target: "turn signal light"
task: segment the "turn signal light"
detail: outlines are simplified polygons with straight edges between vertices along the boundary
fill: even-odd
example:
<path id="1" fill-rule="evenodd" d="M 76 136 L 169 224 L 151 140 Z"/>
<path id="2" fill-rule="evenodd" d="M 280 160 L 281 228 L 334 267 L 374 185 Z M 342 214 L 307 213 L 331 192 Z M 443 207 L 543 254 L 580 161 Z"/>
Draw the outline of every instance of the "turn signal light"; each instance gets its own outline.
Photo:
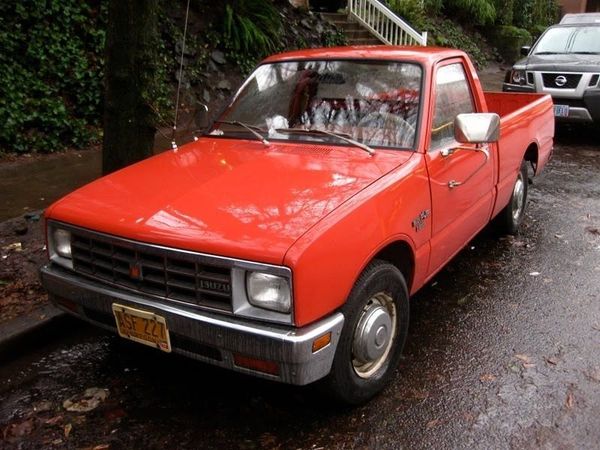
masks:
<path id="1" fill-rule="evenodd" d="M 331 340 L 331 332 L 329 332 L 324 335 L 321 336 L 314 341 L 313 340 L 312 348 L 312 352 L 315 353 L 330 344 Z"/>
<path id="2" fill-rule="evenodd" d="M 257 359 L 242 355 L 238 354 L 234 354 L 234 362 L 236 366 L 276 376 L 279 375 L 279 368 L 278 364 L 272 361 Z"/>

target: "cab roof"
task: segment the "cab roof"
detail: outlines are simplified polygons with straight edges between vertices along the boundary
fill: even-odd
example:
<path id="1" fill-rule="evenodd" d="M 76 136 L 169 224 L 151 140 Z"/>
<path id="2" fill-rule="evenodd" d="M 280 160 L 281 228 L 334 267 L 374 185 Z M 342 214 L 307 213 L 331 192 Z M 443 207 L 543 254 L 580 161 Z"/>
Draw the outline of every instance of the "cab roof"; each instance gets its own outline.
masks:
<path id="1" fill-rule="evenodd" d="M 446 48 L 419 46 L 399 46 L 380 45 L 376 46 L 363 46 L 337 47 L 310 49 L 305 49 L 276 54 L 265 59 L 263 63 L 281 62 L 297 60 L 322 59 L 350 59 L 383 60 L 410 61 L 420 63 L 426 66 L 430 66 L 434 63 L 440 60 L 460 56 L 465 56 L 465 53 L 459 50 Z"/>

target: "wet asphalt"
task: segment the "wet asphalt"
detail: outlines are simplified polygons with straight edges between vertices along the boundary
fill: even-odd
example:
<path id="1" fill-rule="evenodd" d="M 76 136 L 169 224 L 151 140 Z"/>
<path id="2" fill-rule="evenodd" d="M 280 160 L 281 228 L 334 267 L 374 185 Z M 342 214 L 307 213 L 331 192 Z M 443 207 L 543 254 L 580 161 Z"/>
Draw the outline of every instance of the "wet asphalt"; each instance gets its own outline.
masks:
<path id="1" fill-rule="evenodd" d="M 335 408 L 312 387 L 299 388 L 276 384 L 229 372 L 130 343 L 75 321 L 66 323 L 58 336 L 38 343 L 37 348 L 24 348 L 22 357 L 0 362 L 0 448 L 158 448 L 325 449 L 450 448 L 600 449 L 600 132 L 584 127 L 560 127 L 554 157 L 546 172 L 530 186 L 528 207 L 521 234 L 515 238 L 496 236 L 491 229 L 485 230 L 427 286 L 412 299 L 410 329 L 404 357 L 390 387 L 367 405 L 352 409 Z M 108 398 L 90 412 L 67 412 L 62 402 L 92 387 L 108 389 Z"/>

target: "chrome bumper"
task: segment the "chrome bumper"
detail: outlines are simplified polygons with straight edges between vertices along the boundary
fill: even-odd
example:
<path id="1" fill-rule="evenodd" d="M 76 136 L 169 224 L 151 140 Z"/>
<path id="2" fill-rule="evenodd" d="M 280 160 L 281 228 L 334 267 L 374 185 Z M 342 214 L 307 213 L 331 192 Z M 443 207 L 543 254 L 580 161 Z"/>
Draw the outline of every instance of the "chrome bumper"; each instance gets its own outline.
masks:
<path id="1" fill-rule="evenodd" d="M 326 376 L 330 371 L 345 317 L 340 313 L 336 313 L 318 322 L 302 328 L 254 322 L 207 311 L 185 309 L 177 305 L 170 305 L 136 293 L 123 290 L 80 276 L 53 264 L 41 268 L 41 282 L 49 293 L 51 301 L 65 311 L 113 332 L 117 332 L 111 306 L 115 302 L 155 313 L 164 317 L 171 335 L 172 351 L 215 365 L 269 379 L 297 385 L 305 385 Z M 274 362 L 279 368 L 277 376 L 237 366 L 234 361 L 235 354 L 245 357 Z M 331 331 L 331 342 L 325 347 L 313 353 L 312 348 L 314 340 Z M 71 303 L 71 307 L 65 307 L 65 300 Z"/>

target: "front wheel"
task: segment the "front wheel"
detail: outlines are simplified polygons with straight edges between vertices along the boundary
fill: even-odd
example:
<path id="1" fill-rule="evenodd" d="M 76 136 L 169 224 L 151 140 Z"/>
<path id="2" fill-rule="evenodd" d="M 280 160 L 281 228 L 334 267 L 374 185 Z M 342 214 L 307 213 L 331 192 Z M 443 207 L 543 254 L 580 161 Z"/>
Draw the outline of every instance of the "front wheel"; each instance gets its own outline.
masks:
<path id="1" fill-rule="evenodd" d="M 508 204 L 499 214 L 497 218 L 498 232 L 505 234 L 516 235 L 522 222 L 524 217 L 528 191 L 528 178 L 527 161 L 523 160 L 521 164 L 520 170 L 514 185 L 512 194 Z"/>
<path id="2" fill-rule="evenodd" d="M 363 272 L 355 284 L 344 308 L 345 322 L 330 374 L 323 381 L 324 388 L 338 400 L 347 404 L 362 404 L 381 391 L 389 382 L 399 361 L 408 330 L 409 310 L 408 292 L 403 275 L 395 266 L 383 261 L 373 261 Z"/>

